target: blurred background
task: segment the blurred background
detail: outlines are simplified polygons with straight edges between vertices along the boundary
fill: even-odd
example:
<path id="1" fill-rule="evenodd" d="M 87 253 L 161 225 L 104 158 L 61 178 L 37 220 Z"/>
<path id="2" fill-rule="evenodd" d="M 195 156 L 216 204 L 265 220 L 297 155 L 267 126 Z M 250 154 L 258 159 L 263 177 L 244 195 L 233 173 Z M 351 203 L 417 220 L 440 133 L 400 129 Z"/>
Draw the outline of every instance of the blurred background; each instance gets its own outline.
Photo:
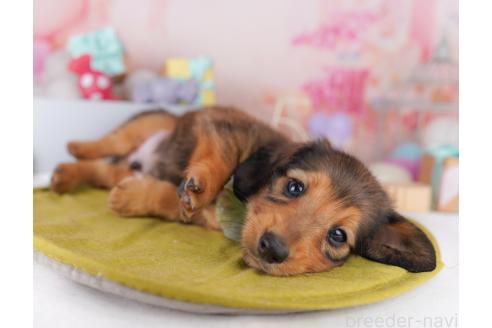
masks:
<path id="1" fill-rule="evenodd" d="M 115 105 L 170 106 L 178 112 L 197 106 L 217 104 L 234 105 L 277 127 L 297 140 L 328 137 L 334 145 L 361 158 L 385 186 L 400 209 L 414 211 L 458 211 L 458 0 L 272 0 L 268 1 L 184 0 L 34 0 L 34 97 L 48 107 L 62 100 L 97 109 L 76 117 L 79 123 L 94 124 L 98 119 L 90 113 L 105 110 L 100 103 Z"/>

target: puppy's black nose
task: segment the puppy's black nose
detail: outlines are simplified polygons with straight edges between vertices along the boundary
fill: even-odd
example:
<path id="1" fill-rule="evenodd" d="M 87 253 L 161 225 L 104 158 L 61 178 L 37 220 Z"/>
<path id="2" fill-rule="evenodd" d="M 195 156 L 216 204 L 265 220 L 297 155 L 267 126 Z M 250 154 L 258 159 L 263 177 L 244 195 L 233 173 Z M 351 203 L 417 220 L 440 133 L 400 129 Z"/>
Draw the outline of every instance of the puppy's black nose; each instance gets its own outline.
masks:
<path id="1" fill-rule="evenodd" d="M 264 260 L 269 263 L 280 263 L 284 261 L 288 257 L 289 253 L 288 249 L 274 234 L 270 232 L 265 232 L 262 236 L 259 241 L 258 246 L 258 253 L 260 257 Z"/>

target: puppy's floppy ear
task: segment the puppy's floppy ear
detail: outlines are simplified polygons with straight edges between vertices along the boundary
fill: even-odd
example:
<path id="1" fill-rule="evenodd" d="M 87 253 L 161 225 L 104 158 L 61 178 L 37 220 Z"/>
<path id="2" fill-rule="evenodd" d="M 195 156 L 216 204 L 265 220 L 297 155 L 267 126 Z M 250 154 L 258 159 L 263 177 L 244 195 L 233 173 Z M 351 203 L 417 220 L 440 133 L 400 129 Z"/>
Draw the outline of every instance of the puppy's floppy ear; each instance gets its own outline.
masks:
<path id="1" fill-rule="evenodd" d="M 435 250 L 431 242 L 423 232 L 415 225 L 396 212 L 391 211 L 382 223 L 374 228 L 359 240 L 356 251 L 360 255 L 366 258 L 382 263 L 399 266 L 411 272 L 420 272 L 433 271 L 436 266 L 436 257 Z"/>
<path id="2" fill-rule="evenodd" d="M 269 183 L 276 167 L 282 157 L 282 153 L 281 146 L 278 145 L 274 146 L 261 148 L 250 156 L 247 160 L 240 164 L 236 169 L 234 173 L 234 179 L 233 190 L 237 198 L 244 202 L 252 195 L 256 194 L 260 189 Z"/>

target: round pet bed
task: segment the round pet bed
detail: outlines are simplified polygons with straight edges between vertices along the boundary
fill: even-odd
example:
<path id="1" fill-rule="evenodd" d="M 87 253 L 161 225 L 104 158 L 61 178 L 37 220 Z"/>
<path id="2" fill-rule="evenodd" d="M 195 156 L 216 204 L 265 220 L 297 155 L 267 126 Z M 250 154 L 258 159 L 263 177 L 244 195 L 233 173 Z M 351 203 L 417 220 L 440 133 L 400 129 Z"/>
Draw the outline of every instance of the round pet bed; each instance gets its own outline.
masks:
<path id="1" fill-rule="evenodd" d="M 287 277 L 277 277 L 267 275 L 247 266 L 242 260 L 239 244 L 226 238 L 221 232 L 212 231 L 196 226 L 167 222 L 153 218 L 121 218 L 111 212 L 106 205 L 108 193 L 100 190 L 84 189 L 74 193 L 60 196 L 45 190 L 34 190 L 34 246 L 37 259 L 66 274 L 78 282 L 106 291 L 148 303 L 187 311 L 211 313 L 246 313 L 293 312 L 340 308 L 371 303 L 398 295 L 426 281 L 438 273 L 442 266 L 438 248 L 432 235 L 423 229 L 432 241 L 437 251 L 437 267 L 433 272 L 411 273 L 399 267 L 377 263 L 354 255 L 342 266 L 328 272 Z"/>

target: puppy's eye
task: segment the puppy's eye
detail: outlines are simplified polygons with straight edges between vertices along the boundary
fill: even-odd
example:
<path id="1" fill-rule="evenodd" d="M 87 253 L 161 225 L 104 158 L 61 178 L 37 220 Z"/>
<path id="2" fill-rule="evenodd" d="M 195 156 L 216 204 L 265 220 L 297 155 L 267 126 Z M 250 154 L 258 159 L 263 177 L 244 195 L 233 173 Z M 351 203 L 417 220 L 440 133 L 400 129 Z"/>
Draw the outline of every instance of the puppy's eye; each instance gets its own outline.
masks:
<path id="1" fill-rule="evenodd" d="M 334 246 L 339 246 L 347 241 L 347 237 L 345 232 L 343 229 L 339 228 L 335 228 L 328 231 L 327 238 L 329 243 Z"/>
<path id="2" fill-rule="evenodd" d="M 286 185 L 285 190 L 285 194 L 290 197 L 299 197 L 304 191 L 304 184 L 300 181 L 294 179 L 290 179 Z"/>

